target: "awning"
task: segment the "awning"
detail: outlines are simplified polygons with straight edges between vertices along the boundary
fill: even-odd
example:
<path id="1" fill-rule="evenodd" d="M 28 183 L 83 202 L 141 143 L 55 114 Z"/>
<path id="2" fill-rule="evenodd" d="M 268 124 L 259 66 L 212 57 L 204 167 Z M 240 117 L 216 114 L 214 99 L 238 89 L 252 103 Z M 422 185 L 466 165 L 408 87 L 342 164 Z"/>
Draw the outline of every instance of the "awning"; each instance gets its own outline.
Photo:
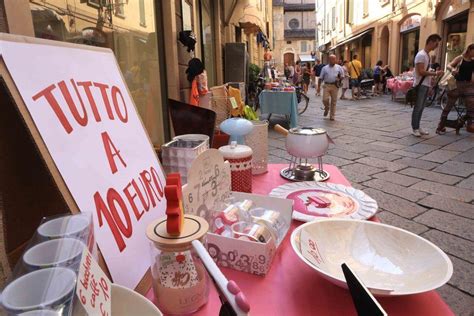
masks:
<path id="1" fill-rule="evenodd" d="M 314 62 L 315 60 L 314 56 L 313 56 L 310 54 L 301 54 L 299 55 L 301 62 Z"/>
<path id="2" fill-rule="evenodd" d="M 265 30 L 264 25 L 260 17 L 262 13 L 255 7 L 250 5 L 249 5 L 245 7 L 243 11 L 243 15 L 239 18 L 239 23 L 242 28 L 246 29 L 251 32 L 257 32 L 255 31 L 261 30 L 261 31 Z"/>
<path id="3" fill-rule="evenodd" d="M 364 36 L 365 35 L 373 31 L 374 29 L 375 28 L 370 28 L 366 30 L 347 39 L 337 44 L 329 49 L 329 50 L 333 50 L 343 45 L 353 41 Z"/>

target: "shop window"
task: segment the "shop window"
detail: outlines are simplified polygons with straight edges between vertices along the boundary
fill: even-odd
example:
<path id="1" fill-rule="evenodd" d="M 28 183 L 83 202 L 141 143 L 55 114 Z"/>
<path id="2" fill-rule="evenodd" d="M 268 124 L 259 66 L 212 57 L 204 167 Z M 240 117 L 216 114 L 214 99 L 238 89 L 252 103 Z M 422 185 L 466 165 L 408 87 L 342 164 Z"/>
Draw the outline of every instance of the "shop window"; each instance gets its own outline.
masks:
<path id="1" fill-rule="evenodd" d="M 77 1 L 75 6 L 67 6 L 66 1 L 55 1 L 58 5 L 53 10 L 52 7 L 34 3 L 29 3 L 36 37 L 87 45 L 103 47 L 112 49 L 122 72 L 128 88 L 153 144 L 158 145 L 164 143 L 165 137 L 163 112 L 160 85 L 161 79 L 158 58 L 158 47 L 155 23 L 150 23 L 145 27 L 140 27 L 140 15 L 125 14 L 121 19 L 109 19 L 118 13 L 117 6 L 100 6 L 106 1 L 96 0 L 89 0 L 81 2 Z M 121 4 L 125 4 L 127 12 L 140 12 L 139 1 L 132 1 L 120 0 Z M 154 0 L 145 0 L 146 4 L 144 8 L 147 14 L 155 19 Z"/>

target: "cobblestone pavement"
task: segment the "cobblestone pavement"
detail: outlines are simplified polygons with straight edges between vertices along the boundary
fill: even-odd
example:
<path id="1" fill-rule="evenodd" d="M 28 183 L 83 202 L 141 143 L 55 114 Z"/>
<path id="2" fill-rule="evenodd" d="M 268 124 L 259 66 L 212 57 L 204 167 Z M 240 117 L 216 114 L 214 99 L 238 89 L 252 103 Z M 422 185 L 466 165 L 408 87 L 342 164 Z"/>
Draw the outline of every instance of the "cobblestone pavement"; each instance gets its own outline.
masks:
<path id="1" fill-rule="evenodd" d="M 336 120 L 332 121 L 322 118 L 321 97 L 314 97 L 314 88 L 308 92 L 311 98 L 309 109 L 299 118 L 299 126 L 323 127 L 335 141 L 324 158 L 324 162 L 338 166 L 355 187 L 361 189 L 379 202 L 379 218 L 384 222 L 413 232 L 435 243 L 449 255 L 454 265 L 454 273 L 449 283 L 438 290 L 440 294 L 457 315 L 474 315 L 474 134 L 468 134 L 464 128 L 459 136 L 453 130 L 449 129 L 447 134 L 441 136 L 434 133 L 441 111 L 439 107 L 425 108 L 421 126 L 431 134 L 418 139 L 410 134 L 411 108 L 402 103 L 394 102 L 387 96 L 358 101 L 338 100 Z M 289 157 L 285 149 L 285 138 L 270 129 L 269 136 L 269 161 L 273 163 L 287 163 Z M 285 122 L 283 117 L 275 115 L 271 117 L 271 124 Z"/>

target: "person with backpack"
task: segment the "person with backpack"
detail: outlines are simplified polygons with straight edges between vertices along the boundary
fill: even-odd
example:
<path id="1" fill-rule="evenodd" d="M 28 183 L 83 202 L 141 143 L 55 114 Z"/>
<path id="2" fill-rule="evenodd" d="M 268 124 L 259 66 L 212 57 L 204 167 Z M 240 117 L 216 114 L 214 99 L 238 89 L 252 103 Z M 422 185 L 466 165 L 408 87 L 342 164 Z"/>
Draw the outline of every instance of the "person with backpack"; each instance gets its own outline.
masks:
<path id="1" fill-rule="evenodd" d="M 354 53 L 352 61 L 349 64 L 350 82 L 352 89 L 352 100 L 356 100 L 360 99 L 360 82 L 362 78 L 362 66 L 361 62 L 357 59 L 359 55 L 355 54 Z"/>
<path id="2" fill-rule="evenodd" d="M 316 92 L 316 96 L 320 96 L 321 84 L 320 80 L 319 79 L 322 69 L 325 65 L 326 64 L 321 63 L 321 60 L 317 59 L 313 69 L 315 76 L 315 85 L 317 85 Z"/>
<path id="3" fill-rule="evenodd" d="M 435 71 L 429 71 L 430 61 L 429 53 L 437 48 L 442 39 L 439 34 L 431 34 L 426 40 L 425 47 L 416 54 L 414 63 L 415 67 L 414 75 L 415 79 L 413 85 L 416 90 L 416 100 L 413 108 L 411 125 L 412 127 L 412 134 L 416 137 L 420 137 L 423 135 L 428 135 L 429 133 L 421 128 L 420 125 L 422 114 L 431 84 L 431 77 L 441 76 L 445 73 L 441 70 Z"/>

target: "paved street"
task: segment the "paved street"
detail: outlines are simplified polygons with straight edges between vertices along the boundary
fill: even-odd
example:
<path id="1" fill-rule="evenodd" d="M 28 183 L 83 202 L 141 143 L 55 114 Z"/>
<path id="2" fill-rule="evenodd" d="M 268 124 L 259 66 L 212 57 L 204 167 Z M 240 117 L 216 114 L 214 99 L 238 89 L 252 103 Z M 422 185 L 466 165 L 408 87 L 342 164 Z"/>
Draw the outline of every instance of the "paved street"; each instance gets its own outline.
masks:
<path id="1" fill-rule="evenodd" d="M 474 134 L 468 134 L 464 128 L 458 136 L 451 128 L 446 135 L 440 136 L 434 133 L 441 111 L 439 107 L 426 108 L 423 115 L 422 127 L 430 131 L 430 135 L 419 138 L 412 136 L 410 126 L 411 108 L 402 103 L 392 102 L 389 96 L 357 101 L 338 101 L 336 121 L 324 120 L 320 109 L 321 97 L 315 97 L 313 88 L 309 93 L 311 100 L 309 108 L 300 118 L 299 125 L 325 128 L 337 144 L 331 145 L 328 155 L 324 156 L 324 162 L 338 166 L 355 187 L 361 189 L 378 201 L 380 211 L 378 215 L 383 222 L 409 230 L 435 243 L 449 255 L 454 265 L 454 273 L 449 283 L 438 290 L 440 294 L 457 315 L 474 315 Z M 270 162 L 277 163 L 287 163 L 289 155 L 285 152 L 285 138 L 271 129 L 269 146 Z M 279 122 L 279 117 L 274 115 L 271 123 Z"/>

